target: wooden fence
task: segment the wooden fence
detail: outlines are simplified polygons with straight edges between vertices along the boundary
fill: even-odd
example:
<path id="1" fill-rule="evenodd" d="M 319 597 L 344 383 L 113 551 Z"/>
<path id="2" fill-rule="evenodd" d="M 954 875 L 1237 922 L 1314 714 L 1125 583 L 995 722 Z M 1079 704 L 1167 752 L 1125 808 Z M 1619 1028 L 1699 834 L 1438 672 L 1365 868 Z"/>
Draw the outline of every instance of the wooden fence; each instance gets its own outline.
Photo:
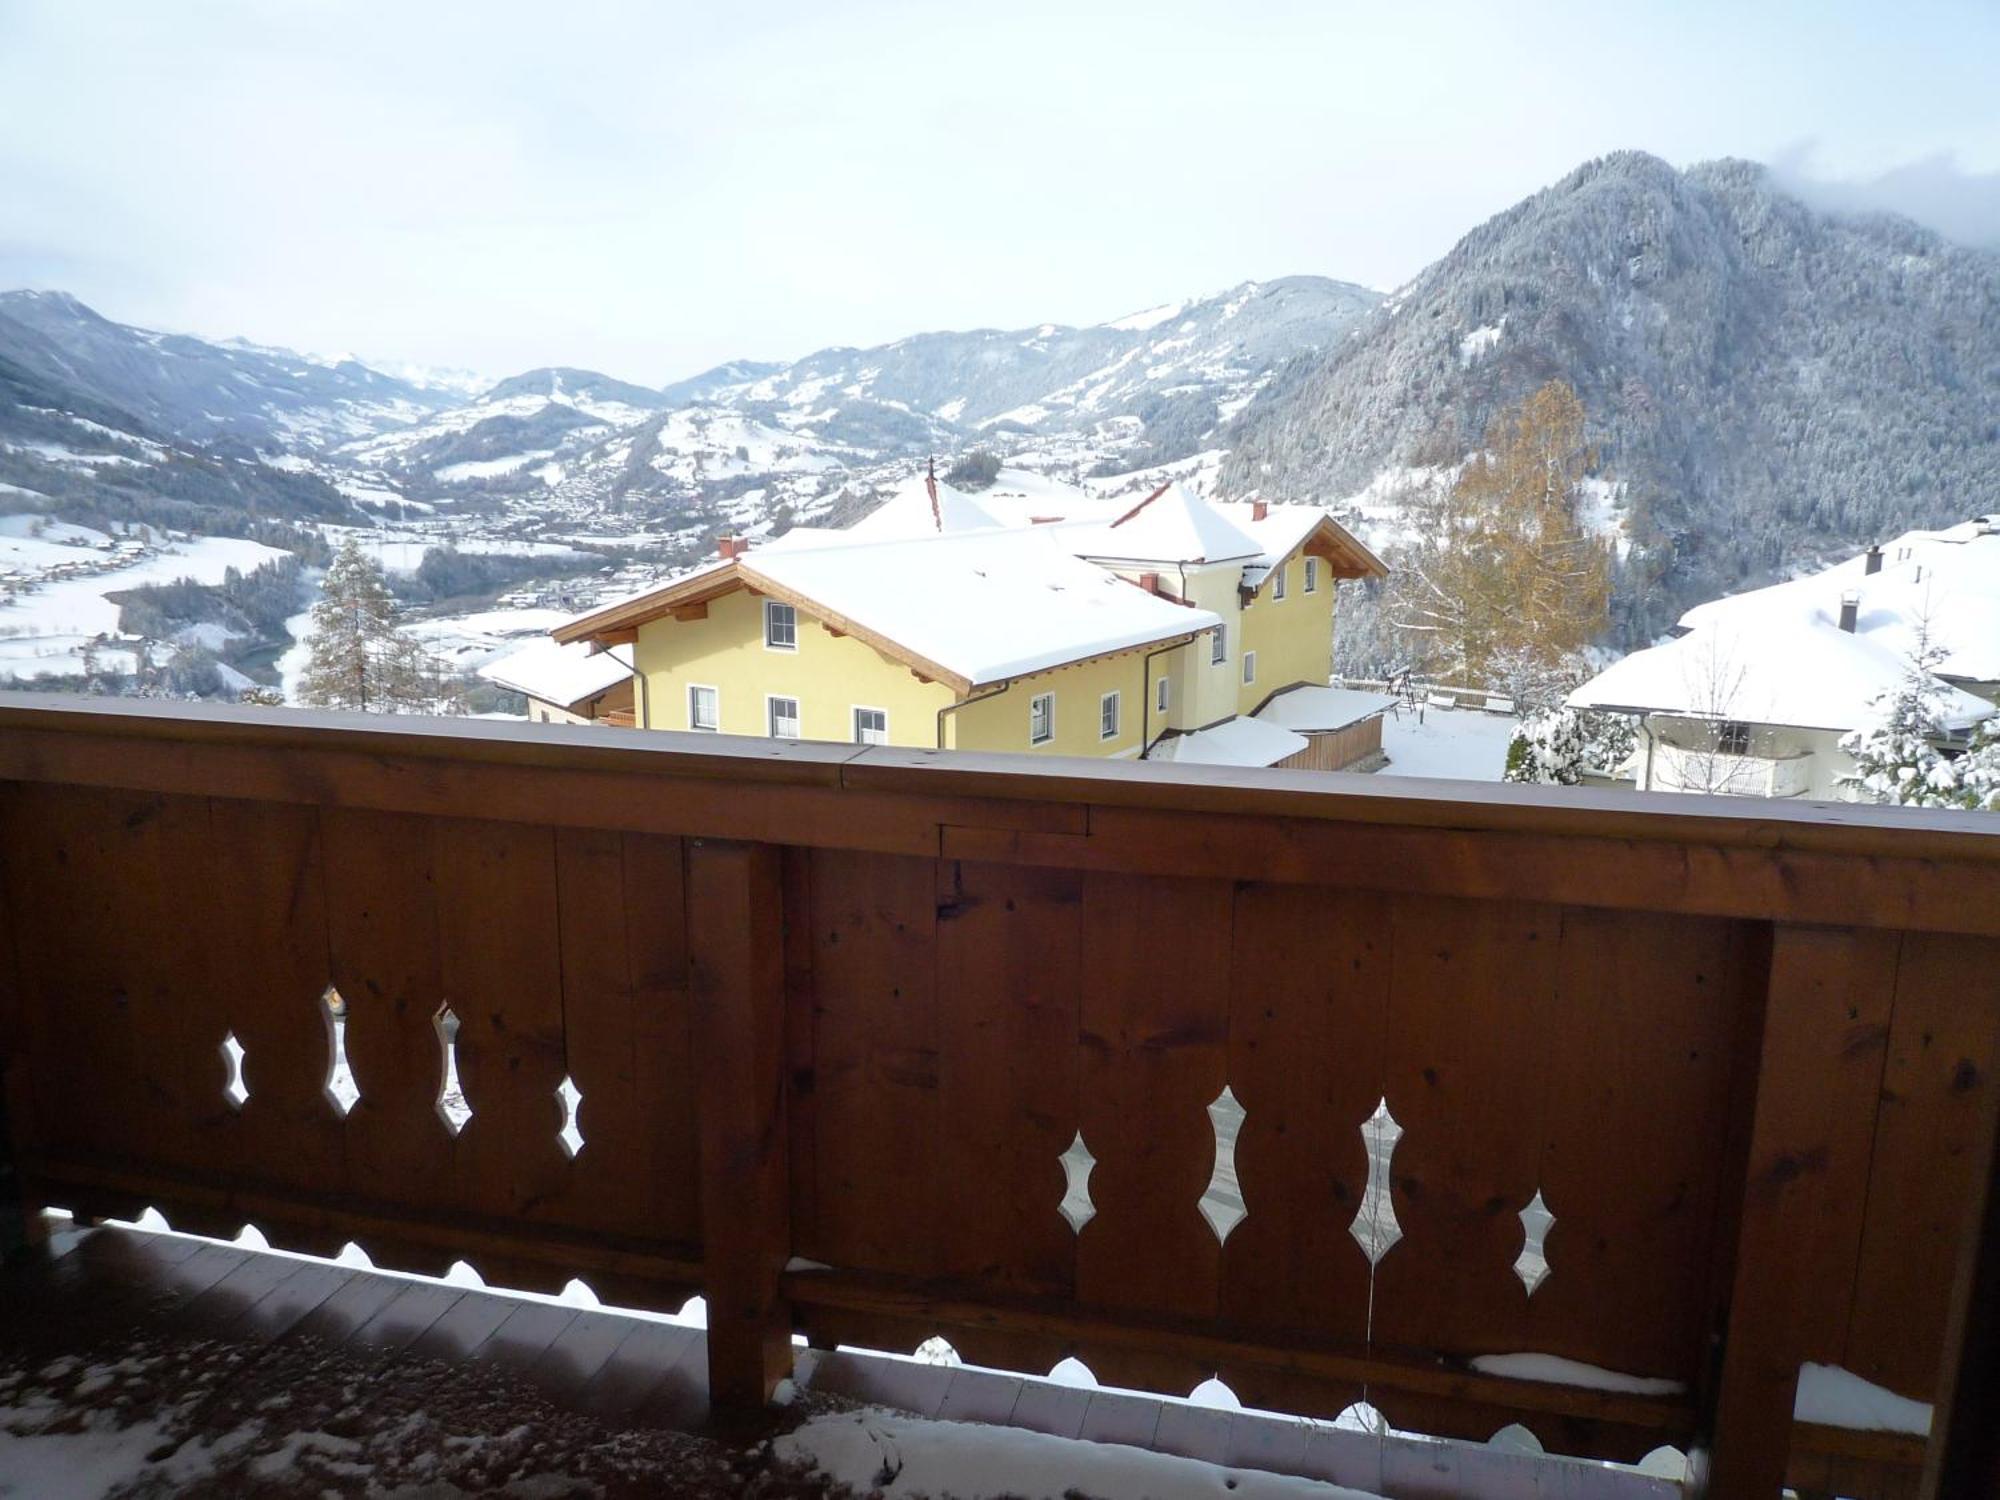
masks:
<path id="1" fill-rule="evenodd" d="M 1180 1393 L 1217 1374 L 1247 1402 L 1326 1417 L 1365 1397 L 1399 1427 L 1479 1438 L 1519 1421 L 1559 1452 L 1632 1458 L 1661 1443 L 1712 1447 L 1716 1494 L 1774 1494 L 1778 1481 L 1885 1497 L 1912 1489 L 1921 1441 L 1791 1425 L 1799 1362 L 1834 1364 L 1920 1400 L 1933 1397 L 2000 1018 L 2000 820 L 1847 807 L 1085 762 L 540 726 L 524 727 L 0 696 L 0 1038 L 13 1152 L 31 1201 L 112 1217 L 157 1204 L 175 1225 L 328 1253 L 355 1240 L 380 1264 L 435 1273 L 464 1257 L 491 1281 L 550 1291 L 581 1275 L 607 1300 L 664 1308 L 705 1292 L 717 1396 L 756 1401 L 789 1366 L 791 1334 L 900 1350 L 941 1332 L 969 1359 L 1039 1372 L 1075 1353 L 1105 1381 Z M 1645 1392 L 1587 1389 L 1478 1369 L 1475 1358 L 1532 1350 L 1659 1381 Z"/>

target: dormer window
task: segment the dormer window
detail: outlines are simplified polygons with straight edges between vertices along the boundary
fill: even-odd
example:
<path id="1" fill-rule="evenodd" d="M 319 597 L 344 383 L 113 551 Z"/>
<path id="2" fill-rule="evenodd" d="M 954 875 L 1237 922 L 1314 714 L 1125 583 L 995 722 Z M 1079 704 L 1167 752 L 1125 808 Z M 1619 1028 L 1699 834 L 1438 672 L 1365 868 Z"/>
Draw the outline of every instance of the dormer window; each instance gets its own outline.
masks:
<path id="1" fill-rule="evenodd" d="M 796 609 L 790 604 L 767 599 L 764 604 L 765 642 L 767 649 L 785 651 L 797 651 L 797 630 Z"/>

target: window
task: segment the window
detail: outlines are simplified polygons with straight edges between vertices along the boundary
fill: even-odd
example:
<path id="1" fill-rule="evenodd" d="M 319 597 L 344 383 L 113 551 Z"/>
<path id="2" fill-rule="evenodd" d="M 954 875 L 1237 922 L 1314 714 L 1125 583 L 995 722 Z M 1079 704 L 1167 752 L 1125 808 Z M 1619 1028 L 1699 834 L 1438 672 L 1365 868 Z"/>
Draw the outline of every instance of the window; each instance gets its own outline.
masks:
<path id="1" fill-rule="evenodd" d="M 1156 680 L 1155 693 L 1155 711 L 1163 715 L 1168 711 L 1170 697 L 1169 678 L 1163 676 Z"/>
<path id="2" fill-rule="evenodd" d="M 887 715 L 885 710 L 872 708 L 856 707 L 852 710 L 853 724 L 853 741 L 860 744 L 887 744 Z"/>
<path id="3" fill-rule="evenodd" d="M 1030 744 L 1037 745 L 1046 743 L 1053 739 L 1053 693 L 1034 695 L 1030 704 Z"/>
<path id="4" fill-rule="evenodd" d="M 797 650 L 797 625 L 795 608 L 791 605 L 767 599 L 764 605 L 765 627 L 765 643 L 768 649 L 790 651 Z"/>
<path id="5" fill-rule="evenodd" d="M 800 738 L 800 707 L 797 698 L 772 696 L 767 698 L 768 735 L 775 738 Z"/>
<path id="6" fill-rule="evenodd" d="M 1242 662 L 1242 682 L 1246 685 L 1253 684 L 1256 679 L 1256 665 L 1257 653 L 1253 650 L 1248 650 L 1243 653 Z"/>
<path id="7" fill-rule="evenodd" d="M 1304 560 L 1304 592 L 1308 594 L 1316 592 L 1317 588 L 1319 559 L 1307 556 Z"/>
<path id="8" fill-rule="evenodd" d="M 719 690 L 712 686 L 691 685 L 688 690 L 688 721 L 690 729 L 696 731 L 719 732 Z"/>
<path id="9" fill-rule="evenodd" d="M 1226 624 L 1220 624 L 1214 628 L 1211 643 L 1211 665 L 1223 664 L 1228 660 Z"/>
<path id="10" fill-rule="evenodd" d="M 1717 753 L 1733 755 L 1748 755 L 1751 750 L 1751 733 L 1749 724 L 1731 721 L 1719 724 L 1717 731 Z"/>
<path id="11" fill-rule="evenodd" d="M 1102 695 L 1100 701 L 1100 738 L 1104 740 L 1116 739 L 1120 731 L 1121 695 L 1117 690 Z"/>
<path id="12" fill-rule="evenodd" d="M 1281 563 L 1273 572 L 1273 601 L 1281 601 L 1286 598 L 1287 578 L 1287 566 Z"/>

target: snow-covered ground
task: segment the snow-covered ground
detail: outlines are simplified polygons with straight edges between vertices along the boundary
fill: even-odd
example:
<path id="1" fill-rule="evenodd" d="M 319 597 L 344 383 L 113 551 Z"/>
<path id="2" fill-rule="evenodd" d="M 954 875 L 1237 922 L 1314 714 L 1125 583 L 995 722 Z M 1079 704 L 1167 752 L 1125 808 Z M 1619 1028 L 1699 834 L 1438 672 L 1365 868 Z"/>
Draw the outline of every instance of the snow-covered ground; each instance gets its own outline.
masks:
<path id="1" fill-rule="evenodd" d="M 1425 708 L 1421 723 L 1415 711 L 1406 708 L 1383 718 L 1383 748 L 1388 758 L 1383 775 L 1486 781 L 1499 781 L 1504 770 L 1507 746 L 1519 721 L 1510 715 L 1491 714 L 1476 710 Z"/>
<path id="2" fill-rule="evenodd" d="M 64 545 L 85 538 L 110 541 L 82 527 L 52 526 L 43 537 L 32 537 L 21 523 L 35 518 L 0 517 L 0 573 L 14 568 L 29 575 L 29 585 L 9 599 L 0 595 L 0 679 L 71 675 L 83 671 L 83 649 L 96 637 L 117 632 L 121 608 L 107 596 L 138 587 L 187 579 L 206 585 L 220 584 L 231 567 L 245 573 L 288 555 L 278 549 L 237 538 L 199 537 L 172 542 L 166 548 L 124 563 L 84 546 Z M 50 578 L 50 570 L 63 564 L 86 566 L 109 561 L 106 569 Z M 115 665 L 107 655 L 100 664 Z"/>

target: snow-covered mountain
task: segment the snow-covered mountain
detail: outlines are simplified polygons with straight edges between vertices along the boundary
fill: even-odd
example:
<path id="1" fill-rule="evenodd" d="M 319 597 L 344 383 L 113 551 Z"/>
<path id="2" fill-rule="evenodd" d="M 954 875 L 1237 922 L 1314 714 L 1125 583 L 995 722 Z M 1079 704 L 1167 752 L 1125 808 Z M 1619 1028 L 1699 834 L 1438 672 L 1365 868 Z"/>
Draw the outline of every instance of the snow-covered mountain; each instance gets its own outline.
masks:
<path id="1" fill-rule="evenodd" d="M 1829 216 L 1785 194 L 1760 165 L 1725 160 L 1681 170 L 1633 151 L 1592 162 L 1473 231 L 1338 344 L 1292 364 L 1231 427 L 1222 484 L 1284 498 L 1338 500 L 1410 468 L 1454 464 L 1477 444 L 1491 414 L 1554 376 L 1580 392 L 1605 471 L 1621 484 L 1630 558 L 1619 588 L 1629 638 L 1643 640 L 1672 622 L 1684 605 L 1916 526 L 1943 525 L 1994 505 L 2000 474 L 2000 253 L 1957 246 L 1900 218 Z"/>
<path id="2" fill-rule="evenodd" d="M 315 448 L 418 419 L 452 401 L 448 394 L 399 381 L 351 360 L 329 365 L 288 351 L 234 341 L 223 343 L 138 328 L 108 320 L 64 292 L 0 292 L 0 354 L 33 377 L 139 419 L 164 436 L 195 442 L 233 439 L 259 446 Z"/>

